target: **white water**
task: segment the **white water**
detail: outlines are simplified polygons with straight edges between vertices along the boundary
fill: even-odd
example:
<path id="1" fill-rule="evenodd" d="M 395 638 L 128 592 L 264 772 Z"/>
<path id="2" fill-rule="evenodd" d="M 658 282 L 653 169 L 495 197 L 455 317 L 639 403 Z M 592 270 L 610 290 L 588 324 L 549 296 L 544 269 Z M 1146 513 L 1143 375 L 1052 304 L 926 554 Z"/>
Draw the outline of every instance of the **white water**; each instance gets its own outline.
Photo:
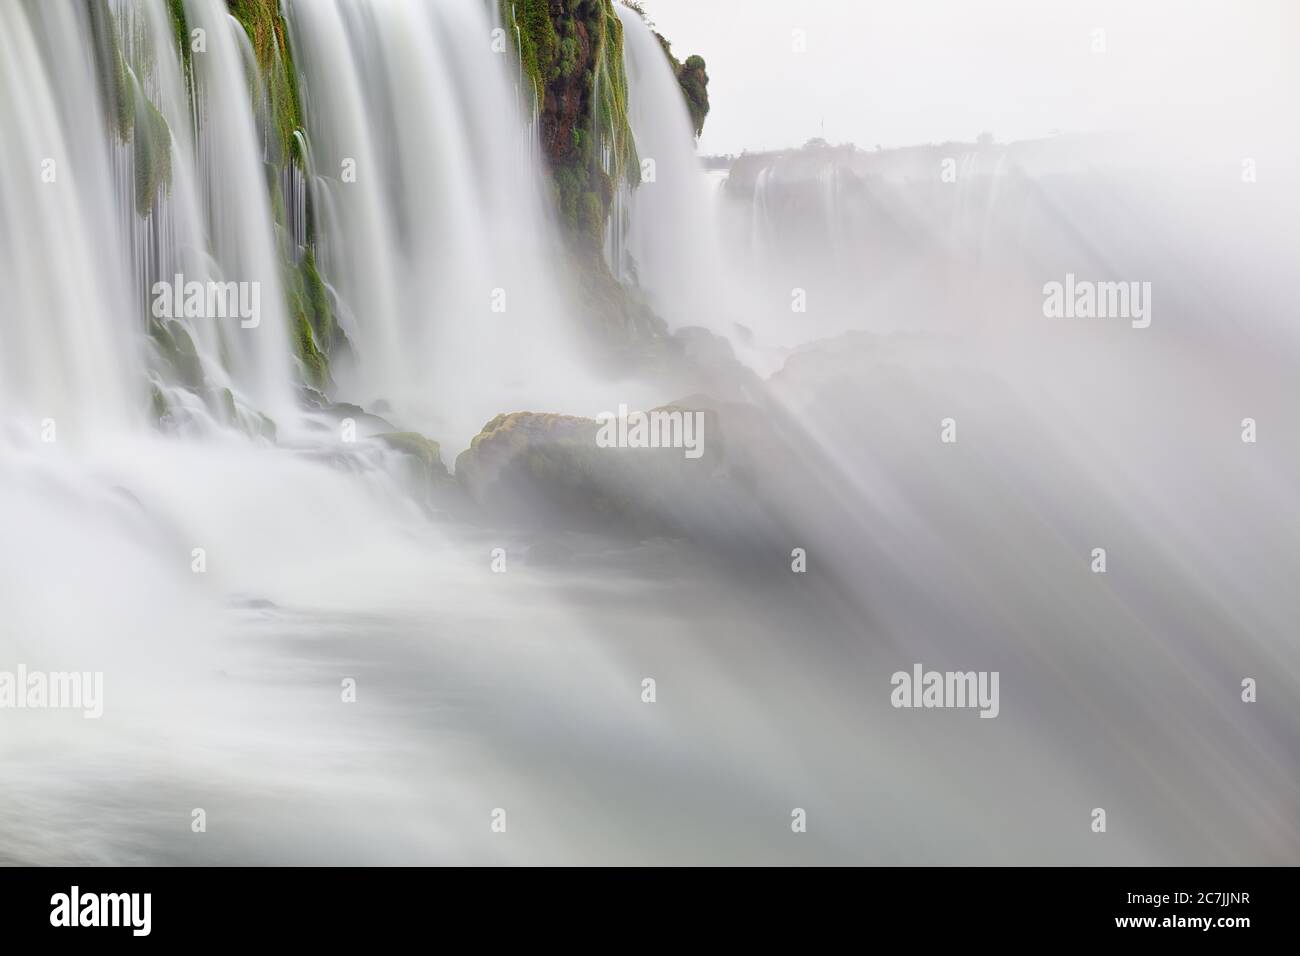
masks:
<path id="1" fill-rule="evenodd" d="M 629 97 L 628 116 L 643 164 L 648 160 L 653 164 L 653 182 L 644 177 L 641 186 L 622 197 L 626 205 L 626 234 L 621 272 L 639 282 L 672 327 L 702 326 L 728 338 L 746 312 L 745 301 L 736 301 L 739 290 L 725 275 L 713 200 L 714 189 L 699 162 L 689 116 L 682 93 L 659 42 L 640 16 L 621 4 L 616 7 L 624 28 Z"/>
<path id="2" fill-rule="evenodd" d="M 419 684 L 431 675 L 461 673 L 440 695 L 488 681 L 528 696 L 537 672 L 563 681 L 602 665 L 599 649 L 558 672 L 554 655 L 528 643 L 532 632 L 562 635 L 577 649 L 586 628 L 523 567 L 529 544 L 513 538 L 443 537 L 409 495 L 403 460 L 373 442 L 341 446 L 335 426 L 295 407 L 297 380 L 277 272 L 279 238 L 271 218 L 247 41 L 217 0 L 186 0 L 190 27 L 206 29 L 207 53 L 196 57 L 197 120 L 193 120 L 162 0 L 113 2 L 128 68 L 172 129 L 172 184 L 148 217 L 136 216 L 132 148 L 113 141 L 90 63 L 92 24 L 79 5 L 26 2 L 1 8 L 0 271 L 7 293 L 0 324 L 0 667 L 104 672 L 105 717 L 85 722 L 77 712 L 4 711 L 0 742 L 7 783 L 0 810 L 4 862 L 125 862 L 240 859 L 429 859 L 433 853 L 524 859 L 559 845 L 559 835 L 509 851 L 465 836 L 490 787 L 515 775 L 486 749 L 436 733 L 403 737 L 397 726 L 433 706 Z M 488 52 L 488 18 L 477 6 L 413 3 L 300 5 L 290 13 L 301 56 L 323 235 L 322 270 L 336 290 L 358 364 L 339 370 L 341 398 L 389 399 L 392 420 L 445 439 L 451 455 L 495 413 L 529 407 L 590 415 L 636 397 L 627 387 L 594 382 L 577 361 L 579 316 L 557 277 L 552 226 L 542 210 L 531 124 L 515 111 L 510 61 Z M 180 318 L 199 349 L 206 387 L 194 392 L 172 380 L 146 335 L 150 288 L 179 269 L 188 280 L 238 279 L 263 283 L 260 327 Z M 221 837 L 188 839 L 191 808 L 206 807 Z M 147 422 L 151 382 L 171 406 L 163 434 Z M 506 580 L 486 572 L 492 547 L 509 545 L 515 574 Z M 357 200 L 341 186 L 336 156 L 358 158 Z M 258 413 L 274 419 L 280 446 L 247 436 Z M 212 391 L 233 390 L 242 422 L 224 422 Z M 476 634 L 480 640 L 437 666 L 425 659 L 431 635 L 441 656 Z M 341 706 L 342 678 L 359 678 L 361 709 Z M 44 157 L 55 159 L 55 183 L 39 182 Z M 495 287 L 508 294 L 505 313 L 489 311 Z M 433 792 L 442 823 L 425 824 Z M 500 653 L 519 671 L 492 669 Z"/>
<path id="3" fill-rule="evenodd" d="M 516 98 L 517 69 L 509 55 L 492 51 L 488 4 L 400 0 L 374 4 L 350 0 L 294 0 L 288 13 L 299 64 L 304 73 L 316 195 L 321 213 L 321 262 L 344 303 L 358 362 L 339 372 L 344 396 L 362 404 L 387 403 L 395 420 L 460 448 L 498 411 L 528 407 L 589 409 L 588 415 L 615 406 L 630 387 L 599 382 L 581 362 L 583 315 L 565 280 L 558 235 L 543 205 L 543 182 L 530 117 L 521 115 Z M 350 159 L 355 162 L 355 183 L 343 173 Z"/>
<path id="4" fill-rule="evenodd" d="M 232 380 L 261 411 L 292 426 L 290 328 L 277 266 L 278 259 L 258 137 L 245 80 L 252 58 L 247 37 L 219 0 L 185 0 L 190 28 L 207 31 L 207 53 L 193 57 L 199 109 L 194 140 L 182 139 L 177 164 L 182 171 L 180 195 L 190 204 L 186 214 L 197 217 L 191 237 L 207 246 L 188 250 L 190 257 L 206 260 L 213 274 L 197 278 L 260 283 L 262 322 L 250 330 L 237 323 L 207 323 L 200 333 Z M 170 30 L 157 3 L 150 5 L 158 43 L 168 51 L 173 105 L 176 115 L 173 129 L 184 128 L 184 103 L 175 44 L 166 42 Z M 186 196 L 185 169 L 196 170 L 192 196 Z"/>
<path id="5" fill-rule="evenodd" d="M 219 0 L 188 0 L 192 24 L 207 26 L 212 59 L 200 65 L 204 134 L 192 134 L 162 2 L 126 3 L 154 39 L 154 70 L 139 81 L 172 125 L 173 187 L 149 223 L 137 222 L 126 154 L 110 142 L 78 5 L 34 2 L 0 4 L 0 668 L 104 670 L 105 718 L 84 722 L 78 713 L 0 713 L 0 862 L 1294 862 L 1294 476 L 1300 457 L 1287 425 L 1296 401 L 1287 278 L 1294 274 L 1295 188 L 1284 181 L 1241 196 L 1236 183 L 1153 160 L 1146 174 L 1118 179 L 1072 166 L 1049 190 L 1004 168 L 950 196 L 877 182 L 874 197 L 890 215 L 856 219 L 843 174 L 817 174 L 812 223 L 797 236 L 826 250 L 823 272 L 791 260 L 779 172 L 739 207 L 757 238 L 745 267 L 767 310 L 752 322 L 768 357 L 846 329 L 926 333 L 823 345 L 803 351 L 773 382 L 763 414 L 796 433 L 797 459 L 761 457 L 789 534 L 730 527 L 719 517 L 716 548 L 564 540 L 579 553 L 570 570 L 530 559 L 548 540 L 430 523 L 407 495 L 396 461 L 371 442 L 348 448 L 287 405 L 296 383 L 283 315 L 252 332 L 188 321 L 212 385 L 230 384 L 247 410 L 271 414 L 280 444 L 219 426 L 201 398 L 168 386 L 189 411 L 179 436 L 147 426 L 149 357 L 140 289 L 178 263 L 197 275 L 275 277 L 262 150 L 241 63 L 247 55 Z M 477 5 L 294 0 L 290 24 L 303 72 L 323 262 L 358 353 L 356 367 L 339 371 L 342 398 L 389 400 L 396 424 L 424 429 L 454 450 L 491 415 L 520 407 L 591 414 L 614 399 L 569 360 L 577 321 L 545 255 L 553 239 L 540 202 L 528 121 L 515 113 L 510 66 L 490 55 L 487 15 Z M 705 237 L 692 146 L 647 32 L 629 25 L 634 122 L 660 185 L 632 197 L 629 248 L 672 325 L 719 322 L 700 302 L 752 294 L 697 266 L 708 250 L 671 247 L 678 227 Z M 1154 327 L 1043 325 L 1037 289 L 1094 248 L 1160 289 Z M 995 722 L 888 707 L 888 673 L 920 659 L 930 667 L 1001 668 L 1004 712 Z M 755 572 L 727 550 L 728 536 L 753 532 Z M 1111 577 L 1087 574 L 1087 554 L 1099 542 L 1111 548 Z M 1088 809 L 1106 805 L 1113 833 L 1100 840 L 1087 831 Z M 1258 447 L 1237 441 L 1237 422 L 1253 413 L 1263 424 Z M 787 573 L 791 541 L 808 546 L 814 572 Z M 791 324 L 789 287 L 809 288 L 811 311 Z M 792 846 L 789 811 L 810 809 L 811 832 Z M 1262 678 L 1255 711 L 1237 699 L 1243 674 Z M 936 442 L 937 421 L 956 415 L 962 444 Z M 512 564 L 504 576 L 489 572 L 491 548 L 506 547 Z M 487 827 L 494 807 L 511 814 L 508 838 Z M 641 679 L 659 679 L 660 702 L 640 703 Z M 39 182 L 40 158 L 57 159 L 58 182 Z M 358 679 L 358 703 L 340 703 L 340 680 Z M 209 833 L 190 832 L 190 810 L 209 811 Z M 342 183 L 342 158 L 357 159 L 357 182 Z M 490 292 L 505 287 L 508 311 L 492 313 Z M 40 441 L 45 417 L 57 424 L 57 441 Z M 192 573 L 193 549 L 204 548 L 207 570 Z"/>
<path id="6" fill-rule="evenodd" d="M 0 394 L 7 431 L 22 427 L 33 440 L 43 418 L 63 420 L 66 434 L 94 435 L 101 426 L 118 426 L 136 417 L 143 384 L 136 375 L 140 343 L 122 330 L 129 325 L 129 294 L 116 240 L 112 173 L 93 75 L 84 51 L 90 48 L 76 10 L 65 4 L 25 5 L 6 3 L 0 11 L 0 163 L 7 178 L 0 195 L 0 281 L 5 291 L 3 348 L 0 352 Z M 49 263 L 57 263 L 66 279 L 48 281 Z M 53 162 L 54 183 L 42 182 L 43 164 Z"/>

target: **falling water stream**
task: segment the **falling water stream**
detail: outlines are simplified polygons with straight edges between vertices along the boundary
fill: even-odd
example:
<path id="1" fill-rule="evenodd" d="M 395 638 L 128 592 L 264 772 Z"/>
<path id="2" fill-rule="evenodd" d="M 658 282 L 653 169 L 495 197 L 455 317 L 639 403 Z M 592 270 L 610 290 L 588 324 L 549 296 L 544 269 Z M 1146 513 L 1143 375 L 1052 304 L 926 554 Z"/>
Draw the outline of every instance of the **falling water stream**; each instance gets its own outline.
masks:
<path id="1" fill-rule="evenodd" d="M 972 147 L 951 190 L 921 179 L 944 154 L 801 153 L 734 170 L 720 197 L 698 165 L 688 115 L 654 34 L 624 7 L 631 128 L 655 177 L 620 197 L 612 266 L 676 328 L 707 327 L 747 364 L 754 414 L 767 435 L 752 482 L 768 493 L 752 528 L 689 502 L 666 502 L 707 527 L 694 541 L 538 532 L 433 514 L 418 501 L 405 458 L 366 435 L 389 427 L 438 438 L 447 465 L 493 415 L 522 409 L 582 415 L 679 398 L 664 382 L 603 375 L 580 345 L 585 304 L 562 256 L 532 114 L 519 108 L 519 64 L 491 44 L 496 4 L 454 0 L 287 0 L 284 9 L 304 113 L 300 164 L 276 168 L 255 50 L 222 0 L 184 0 L 187 27 L 205 32 L 206 53 L 182 60 L 165 0 L 4 0 L 0 21 L 0 666 L 104 672 L 104 713 L 0 710 L 0 863 L 926 862 L 1271 863 L 1295 860 L 1297 771 L 1296 550 L 1295 327 L 1281 278 L 1295 275 L 1296 186 L 1274 182 L 1242 197 L 1209 157 L 1100 148 L 1086 160 L 1067 146 Z M 350 445 L 297 360 L 283 265 L 306 255 L 310 212 L 316 261 L 348 344 L 335 366 L 331 398 L 385 416 Z M 183 382 L 150 320 L 153 286 L 174 277 L 260 283 L 260 323 L 175 317 L 168 341 L 191 341 L 198 374 Z M 1070 271 L 1153 282 L 1152 326 L 1043 319 L 1040 287 Z M 889 675 L 918 661 L 937 668 L 1001 670 L 1001 714 L 905 712 L 889 706 Z M 90 56 L 106 23 L 117 33 L 135 133 L 166 126 L 167 185 L 141 195 L 140 157 Z M 1260 704 L 1244 711 L 1236 695 L 1242 675 L 1261 677 Z M 1108 806 L 1114 839 L 1094 840 L 1087 812 Z M 1111 552 L 1107 576 L 1089 574 L 1088 553 L 1101 543 Z M 1270 440 L 1248 447 L 1237 436 L 1247 415 Z M 791 807 L 809 811 L 807 838 L 790 839 Z M 790 574 L 791 549 L 806 549 L 813 574 Z M 490 831 L 493 809 L 509 810 L 509 834 Z M 957 444 L 937 440 L 945 418 L 957 421 Z M 640 698 L 647 676 L 660 688 L 653 707 Z M 791 312 L 793 288 L 807 291 L 807 312 Z M 494 548 L 509 555 L 509 573 L 492 571 Z"/>

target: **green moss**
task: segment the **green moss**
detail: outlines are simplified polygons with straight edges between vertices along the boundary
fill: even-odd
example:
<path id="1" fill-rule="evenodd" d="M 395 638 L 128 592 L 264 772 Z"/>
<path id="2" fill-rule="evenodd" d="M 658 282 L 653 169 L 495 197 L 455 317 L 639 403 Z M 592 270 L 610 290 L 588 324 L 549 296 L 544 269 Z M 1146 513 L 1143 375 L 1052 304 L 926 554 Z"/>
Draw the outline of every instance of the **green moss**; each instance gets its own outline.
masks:
<path id="1" fill-rule="evenodd" d="M 376 438 L 392 448 L 416 459 L 426 476 L 436 478 L 447 478 L 448 474 L 441 458 L 440 443 L 415 432 L 391 432 L 377 435 Z"/>
<path id="2" fill-rule="evenodd" d="M 704 59 L 696 54 L 689 57 L 677 72 L 678 81 L 686 100 L 694 131 L 697 137 L 701 135 L 705 121 L 710 109 L 707 87 L 709 80 Z"/>
<path id="3" fill-rule="evenodd" d="M 285 168 L 292 165 L 303 171 L 306 166 L 306 138 L 297 74 L 280 0 L 226 0 L 230 12 L 248 36 L 262 81 L 263 108 L 267 123 L 267 183 L 273 216 L 282 236 L 287 236 L 289 218 L 281 177 Z M 282 243 L 283 270 L 290 314 L 294 317 L 294 348 L 303 367 L 306 384 L 322 390 L 330 387 L 329 356 L 344 341 L 333 316 L 328 291 L 316 267 L 313 249 L 315 220 L 308 191 L 306 248 L 299 250 Z"/>
<path id="4" fill-rule="evenodd" d="M 137 213 L 143 217 L 153 211 L 160 199 L 170 191 L 172 172 L 172 136 L 166 120 L 133 81 L 135 106 L 133 139 L 135 182 L 135 204 Z"/>
<path id="5" fill-rule="evenodd" d="M 299 145 L 294 133 L 303 127 L 297 75 L 288 40 L 288 31 L 279 7 L 279 0 L 227 0 L 231 15 L 240 23 L 249 37 L 262 78 L 271 128 L 274 134 L 269 144 L 278 148 L 280 155 L 273 157 L 279 166 L 290 160 L 301 164 Z"/>
<path id="6" fill-rule="evenodd" d="M 603 242 L 606 217 L 606 207 L 599 195 L 594 192 L 588 191 L 582 193 L 579 199 L 577 215 L 578 219 L 578 228 L 587 241 L 598 247 Z"/>
<path id="7" fill-rule="evenodd" d="M 187 17 L 185 10 L 184 0 L 167 0 L 174 34 L 178 44 L 184 73 L 187 85 L 192 96 L 193 90 L 193 64 L 190 32 Z"/>
<path id="8" fill-rule="evenodd" d="M 638 186 L 641 174 L 635 142 L 627 117 L 628 100 L 622 23 L 611 0 L 500 0 L 502 24 L 515 35 L 522 73 L 530 82 L 536 95 L 561 223 L 577 246 L 589 253 L 598 252 L 616 181 Z M 602 206 L 597 217 L 589 196 L 599 197 Z"/>
<path id="9" fill-rule="evenodd" d="M 335 320 L 328 290 L 319 274 L 312 249 L 308 247 L 304 251 L 298 264 L 287 266 L 284 273 L 289 310 L 294 317 L 296 354 L 303 364 L 306 375 L 306 384 L 324 390 L 332 384 L 328 362 L 330 354 L 345 342 Z"/>
<path id="10" fill-rule="evenodd" d="M 132 77 L 122 54 L 115 19 L 108 5 L 92 0 L 85 0 L 90 20 L 94 51 L 93 58 L 103 107 L 121 143 L 129 143 L 136 115 Z"/>
<path id="11" fill-rule="evenodd" d="M 704 59 L 697 55 L 689 56 L 684 63 L 678 60 L 671 50 L 671 46 L 668 40 L 656 32 L 657 37 L 682 90 L 690 115 L 696 137 L 701 135 L 704 123 L 710 108 L 707 89 L 709 80 Z"/>
<path id="12" fill-rule="evenodd" d="M 557 52 L 560 46 L 560 38 L 552 21 L 548 0 L 503 0 L 503 22 L 509 27 L 514 26 L 517 30 L 516 37 L 522 72 L 532 83 L 539 105 L 545 98 L 547 84 L 557 67 Z M 511 18 L 512 7 L 515 19 Z"/>
<path id="13" fill-rule="evenodd" d="M 303 277 L 305 300 L 314 331 L 326 352 L 331 351 L 335 343 L 337 328 L 332 311 L 328 291 L 317 269 L 313 251 L 309 248 L 305 252 L 300 265 Z"/>
<path id="14" fill-rule="evenodd" d="M 172 136 L 166 120 L 144 94 L 123 55 L 117 24 L 108 4 L 87 2 L 94 48 L 93 59 L 105 113 L 119 142 L 133 145 L 135 208 L 140 217 L 147 216 L 155 209 L 159 200 L 170 191 L 172 172 Z M 147 62 L 140 68 L 151 69 L 151 64 Z"/>
<path id="15" fill-rule="evenodd" d="M 318 346 L 306 314 L 300 310 L 295 317 L 295 337 L 296 353 L 303 366 L 306 383 L 317 389 L 325 389 L 330 382 L 327 359 Z"/>
<path id="16" fill-rule="evenodd" d="M 193 390 L 199 389 L 205 383 L 202 365 L 193 341 L 183 324 L 172 320 L 159 320 L 151 317 L 149 323 L 150 337 L 157 347 L 162 358 L 171 371 L 171 377 L 175 382 Z"/>
<path id="17" fill-rule="evenodd" d="M 681 500 L 708 496 L 711 501 L 722 502 L 734 497 L 735 489 L 721 469 L 721 445 L 713 437 L 705 462 L 688 461 L 678 449 L 630 450 L 600 448 L 596 442 L 600 424 L 595 420 L 548 413 L 516 412 L 495 417 L 456 459 L 455 478 L 471 500 L 494 516 L 523 524 L 648 534 L 680 533 L 672 516 Z M 708 435 L 721 436 L 717 417 L 706 410 Z"/>
<path id="18" fill-rule="evenodd" d="M 577 67 L 580 48 L 576 35 L 570 35 L 561 40 L 560 47 L 560 58 L 559 71 L 561 76 L 567 77 L 572 75 Z M 572 30 L 572 21 L 568 24 Z"/>
<path id="19" fill-rule="evenodd" d="M 628 95 L 624 53 L 624 40 L 622 23 L 609 0 L 601 0 L 588 27 L 598 50 L 594 67 L 593 92 L 596 97 L 595 114 L 598 123 L 596 139 L 601 149 L 607 145 L 611 153 L 610 175 L 616 180 L 625 179 L 633 187 L 640 184 L 640 171 L 636 145 L 628 119 Z"/>

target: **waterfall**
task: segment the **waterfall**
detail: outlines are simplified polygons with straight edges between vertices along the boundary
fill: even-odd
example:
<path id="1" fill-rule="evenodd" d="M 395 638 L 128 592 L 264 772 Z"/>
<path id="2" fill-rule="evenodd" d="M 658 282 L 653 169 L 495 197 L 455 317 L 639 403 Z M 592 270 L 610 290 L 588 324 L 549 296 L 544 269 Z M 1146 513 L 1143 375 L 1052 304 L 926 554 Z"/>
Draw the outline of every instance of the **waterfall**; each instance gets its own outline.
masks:
<path id="1" fill-rule="evenodd" d="M 502 408 L 580 403 L 598 411 L 600 384 L 576 361 L 581 350 L 579 310 L 562 276 L 558 237 L 546 203 L 533 114 L 520 106 L 516 91 L 519 71 L 512 50 L 493 50 L 489 5 L 458 0 L 390 0 L 382 5 L 348 0 L 292 0 L 286 13 L 307 90 L 307 128 L 313 151 L 312 195 L 319 211 L 321 273 L 334 285 L 345 314 L 356 361 L 337 370 L 343 394 L 363 405 L 380 402 L 411 427 L 463 444 Z"/>
<path id="2" fill-rule="evenodd" d="M 32 97 L 4 100 L 6 166 L 23 170 L 37 186 L 47 157 L 58 184 L 5 192 L 4 273 L 18 314 L 50 315 L 45 323 L 17 322 L 6 333 L 0 394 L 35 418 L 57 417 L 74 433 L 94 417 L 144 424 L 151 408 L 174 430 L 207 431 L 232 425 L 255 434 L 278 428 L 282 438 L 311 434 L 296 393 L 307 373 L 293 358 L 299 318 L 288 313 L 283 271 L 311 253 L 344 337 L 332 363 L 336 398 L 383 409 L 401 425 L 461 446 L 502 409 L 540 404 L 599 410 L 621 398 L 581 360 L 583 314 L 566 282 L 537 143 L 536 110 L 521 109 L 515 54 L 492 46 L 490 5 L 443 0 L 285 2 L 284 9 L 300 82 L 305 129 L 293 131 L 296 159 L 282 162 L 270 94 L 248 37 L 221 0 L 183 0 L 187 43 L 202 42 L 203 52 L 183 57 L 166 0 L 107 0 L 91 5 L 8 4 L 6 11 L 9 90 L 31 81 Z M 180 275 L 187 284 L 249 283 L 260 288 L 261 320 L 256 326 L 180 315 L 151 319 L 155 287 Z M 95 49 L 123 78 L 106 86 L 84 54 Z M 35 264 L 58 258 L 68 281 L 49 284 Z"/>
<path id="3" fill-rule="evenodd" d="M 876 150 L 821 143 L 737 157 L 720 189 L 701 168 L 682 91 L 654 31 L 621 3 L 630 126 L 645 170 L 638 187 L 616 186 L 603 267 L 585 218 L 582 249 L 565 245 L 538 132 L 548 112 L 522 70 L 513 5 L 485 0 L 0 0 L 0 671 L 103 672 L 104 719 L 42 709 L 0 711 L 0 864 L 901 862 L 1288 863 L 1296 857 L 1294 655 L 1296 325 L 1289 290 L 1297 263 L 1295 152 L 1258 153 L 1260 181 L 1241 179 L 1242 140 L 976 142 Z M 906 714 L 891 703 L 890 673 L 916 663 L 1002 673 L 1002 715 Z M 566 417 L 671 404 L 707 423 L 701 461 L 664 448 L 607 448 Z M 1051 316 L 1043 285 L 1073 277 L 1154 287 L 1154 322 Z M 174 311 L 177 275 L 200 288 L 260 289 L 257 320 Z M 588 86 L 571 81 L 566 123 L 619 79 L 603 59 Z M 589 19 L 555 33 L 556 70 L 590 52 Z M 472 473 L 502 459 L 497 500 L 471 498 Z M 1098 801 L 1113 807 L 1116 832 L 1094 840 L 1085 814 Z M 607 329 L 637 331 L 612 358 L 591 345 Z M 790 807 L 810 808 L 812 826 L 795 838 Z M 590 158 L 618 172 L 613 136 Z M 211 813 L 212 834 L 188 829 L 196 807 Z M 1243 677 L 1259 678 L 1259 703 L 1237 697 Z M 1094 548 L 1110 549 L 1106 577 L 1088 566 Z M 509 837 L 488 823 L 508 806 Z"/>
<path id="4" fill-rule="evenodd" d="M 694 136 L 683 95 L 659 40 L 637 12 L 620 4 L 615 7 L 624 26 L 630 122 L 644 168 L 651 170 L 635 190 L 621 194 L 620 216 L 612 226 L 627 237 L 614 263 L 617 274 L 639 283 L 671 327 L 702 326 L 728 337 L 747 307 L 735 295 L 737 287 L 724 272 L 710 182 L 696 155 Z"/>
<path id="5" fill-rule="evenodd" d="M 120 239 L 113 198 L 121 184 L 115 168 L 97 81 L 86 52 L 94 49 L 89 18 L 80 4 L 4 3 L 0 10 L 0 167 L 6 179 L 0 188 L 0 287 L 5 290 L 6 307 L 0 315 L 0 406 L 5 424 L 34 435 L 45 418 L 61 423 L 65 435 L 91 437 L 106 428 L 143 422 L 144 383 L 138 375 L 142 322 L 132 308 L 130 264 Z M 60 280 L 48 281 L 50 268 L 56 269 Z"/>
<path id="6" fill-rule="evenodd" d="M 229 16 L 220 0 L 185 0 L 189 29 L 204 31 L 206 52 L 192 57 L 192 100 L 167 11 L 158 3 L 131 0 L 118 4 L 127 24 L 137 17 L 148 21 L 150 54 L 162 101 L 157 104 L 169 126 L 174 154 L 171 185 L 151 215 L 169 224 L 176 243 L 164 250 L 165 266 L 149 277 L 149 289 L 158 281 L 173 282 L 176 274 L 201 283 L 234 281 L 256 283 L 260 288 L 262 319 L 255 329 L 231 321 L 180 319 L 201 357 L 206 387 L 232 389 L 240 407 L 263 413 L 291 427 L 294 417 L 289 319 L 285 309 L 278 244 L 266 188 L 265 133 L 253 108 L 257 75 L 243 28 Z"/>

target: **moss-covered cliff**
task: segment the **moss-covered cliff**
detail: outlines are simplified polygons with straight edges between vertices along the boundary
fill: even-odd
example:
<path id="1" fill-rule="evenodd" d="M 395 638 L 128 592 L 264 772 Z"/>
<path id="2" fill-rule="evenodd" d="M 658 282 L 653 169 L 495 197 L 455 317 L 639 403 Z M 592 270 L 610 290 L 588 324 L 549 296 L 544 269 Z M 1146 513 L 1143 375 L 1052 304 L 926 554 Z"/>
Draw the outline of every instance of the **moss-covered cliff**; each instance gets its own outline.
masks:
<path id="1" fill-rule="evenodd" d="M 600 248 L 614 193 L 621 181 L 635 188 L 641 178 L 635 138 L 627 119 L 627 85 L 622 24 L 613 5 L 623 0 L 499 0 L 502 22 L 513 30 L 518 47 L 521 69 L 534 99 L 542 146 L 552 174 L 557 206 L 567 233 L 579 249 L 592 253 Z M 683 91 L 698 136 L 708 112 L 707 75 L 703 59 L 693 55 L 684 64 L 673 57 L 667 40 L 659 37 Z M 636 2 L 625 5 L 645 16 Z"/>
<path id="2" fill-rule="evenodd" d="M 599 252 L 614 191 L 621 180 L 635 187 L 640 175 L 634 137 L 627 121 L 627 85 L 623 51 L 623 29 L 611 0 L 500 0 L 502 22 L 515 33 L 523 76 L 533 94 L 542 148 L 552 174 L 556 204 L 567 234 L 576 247 L 589 253 Z"/>
<path id="3" fill-rule="evenodd" d="M 683 64 L 672 52 L 670 42 L 654 26 L 640 0 L 620 0 L 624 5 L 638 13 L 654 32 L 661 45 L 681 88 L 689 110 L 696 138 L 701 135 L 705 119 L 709 111 L 708 80 L 705 61 L 701 56 L 691 55 Z"/>
<path id="4" fill-rule="evenodd" d="M 524 88 L 535 109 L 540 141 L 550 174 L 556 208 L 573 257 L 573 272 L 593 314 L 595 336 L 617 351 L 638 350 L 662 341 L 668 332 L 664 323 L 633 290 L 628 289 L 610 273 L 602 254 L 612 207 L 619 188 L 636 188 L 640 183 L 640 161 L 634 135 L 628 121 L 628 95 L 623 28 L 614 3 L 623 3 L 644 17 L 639 5 L 621 0 L 498 0 L 501 22 L 516 39 Z M 708 110 L 707 81 L 703 60 L 693 56 L 684 65 L 672 57 L 666 40 L 659 38 L 683 88 L 697 136 Z"/>
<path id="5" fill-rule="evenodd" d="M 298 139 L 293 135 L 303 127 L 297 75 L 288 41 L 288 31 L 277 0 L 227 0 L 231 14 L 244 28 L 249 37 L 262 76 L 265 118 L 268 128 L 269 145 L 279 152 L 272 160 L 298 159 Z"/>
<path id="6" fill-rule="evenodd" d="M 656 36 L 662 46 L 680 86 L 690 115 L 693 129 L 697 138 L 701 135 L 710 107 L 707 88 L 709 80 L 707 73 L 705 60 L 699 55 L 691 55 L 684 62 L 677 59 L 671 50 L 671 44 L 663 35 L 656 32 Z"/>

